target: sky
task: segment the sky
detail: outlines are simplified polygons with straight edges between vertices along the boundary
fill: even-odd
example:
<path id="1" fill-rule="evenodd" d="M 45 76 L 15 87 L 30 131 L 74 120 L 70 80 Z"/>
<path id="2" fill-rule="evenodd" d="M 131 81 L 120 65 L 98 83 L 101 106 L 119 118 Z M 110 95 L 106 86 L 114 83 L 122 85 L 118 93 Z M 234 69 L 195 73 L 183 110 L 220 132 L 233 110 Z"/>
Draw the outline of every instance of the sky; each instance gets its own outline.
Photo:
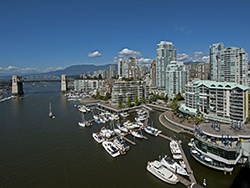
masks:
<path id="1" fill-rule="evenodd" d="M 180 61 L 194 61 L 209 62 L 209 46 L 214 43 L 223 42 L 227 48 L 233 46 L 242 48 L 249 52 L 250 50 L 250 13 L 249 9 L 250 5 L 250 1 L 244 0 L 233 1 L 229 0 L 143 0 L 128 0 L 124 1 L 114 0 L 36 0 L 2 0 L 0 3 L 0 75 L 22 74 L 44 72 L 63 69 L 72 65 L 90 64 L 99 65 L 114 63 L 120 58 L 125 58 L 131 56 L 137 56 L 141 65 L 144 64 L 149 65 L 156 57 L 156 51 L 157 45 L 162 41 L 172 42 L 175 46 L 177 53 L 177 59 Z"/>

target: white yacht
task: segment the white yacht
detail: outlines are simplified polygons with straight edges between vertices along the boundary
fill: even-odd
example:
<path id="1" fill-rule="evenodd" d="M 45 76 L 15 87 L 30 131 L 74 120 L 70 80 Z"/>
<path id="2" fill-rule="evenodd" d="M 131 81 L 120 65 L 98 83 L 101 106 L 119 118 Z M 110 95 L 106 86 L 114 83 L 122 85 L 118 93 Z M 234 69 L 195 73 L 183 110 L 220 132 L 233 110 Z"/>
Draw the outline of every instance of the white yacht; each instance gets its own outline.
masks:
<path id="1" fill-rule="evenodd" d="M 161 180 L 167 183 L 171 184 L 175 184 L 179 182 L 178 177 L 169 170 L 162 165 L 159 161 L 156 160 L 152 162 L 149 161 L 147 164 L 147 170 Z"/>
<path id="2" fill-rule="evenodd" d="M 137 131 L 131 131 L 131 135 L 132 135 L 137 138 L 143 138 L 143 135 L 138 133 Z"/>
<path id="3" fill-rule="evenodd" d="M 142 115 L 135 117 L 135 120 L 138 121 L 142 121 L 146 120 L 147 116 L 148 115 Z"/>
<path id="4" fill-rule="evenodd" d="M 163 165 L 167 168 L 171 170 L 171 171 L 185 176 L 185 175 L 189 176 L 188 175 L 185 169 L 182 167 L 176 162 L 171 158 L 166 155 L 161 159 L 162 166 Z"/>
<path id="5" fill-rule="evenodd" d="M 90 112 L 91 111 L 90 108 L 87 107 L 85 108 L 87 112 Z"/>
<path id="6" fill-rule="evenodd" d="M 99 118 L 98 115 L 93 114 L 93 118 L 96 120 L 100 119 Z"/>
<path id="7" fill-rule="evenodd" d="M 82 127 L 85 127 L 85 122 L 81 121 L 82 122 L 78 122 L 78 125 Z"/>
<path id="8" fill-rule="evenodd" d="M 127 133 L 128 131 L 128 129 L 122 124 L 117 124 L 117 127 L 122 131 Z"/>
<path id="9" fill-rule="evenodd" d="M 120 113 L 121 116 L 125 118 L 126 117 L 130 116 L 129 115 L 127 112 L 124 112 Z"/>
<path id="10" fill-rule="evenodd" d="M 158 136 L 162 131 L 159 130 L 155 128 L 150 126 L 145 126 L 147 127 L 144 127 L 145 132 L 147 132 L 149 134 L 156 136 Z"/>
<path id="11" fill-rule="evenodd" d="M 112 142 L 107 141 L 103 141 L 102 144 L 102 145 L 107 152 L 113 157 L 116 157 L 120 155 L 120 153 L 116 145 Z"/>
<path id="12" fill-rule="evenodd" d="M 119 136 L 115 137 L 115 138 L 113 142 L 114 142 L 114 143 L 119 149 L 122 154 L 125 154 L 128 150 L 129 152 L 130 146 L 126 144 L 125 140 L 123 139 Z"/>
<path id="13" fill-rule="evenodd" d="M 111 134 L 114 134 L 114 131 L 111 130 L 104 127 L 101 128 L 101 133 L 104 137 L 109 138 L 113 135 Z"/>
<path id="14" fill-rule="evenodd" d="M 105 140 L 102 134 L 98 132 L 97 133 L 93 133 L 92 136 L 98 143 L 101 143 Z"/>
<path id="15" fill-rule="evenodd" d="M 182 159 L 182 155 L 180 150 L 179 147 L 178 143 L 175 141 L 173 139 L 170 143 L 170 147 L 172 155 L 173 153 L 173 158 L 176 159 Z"/>

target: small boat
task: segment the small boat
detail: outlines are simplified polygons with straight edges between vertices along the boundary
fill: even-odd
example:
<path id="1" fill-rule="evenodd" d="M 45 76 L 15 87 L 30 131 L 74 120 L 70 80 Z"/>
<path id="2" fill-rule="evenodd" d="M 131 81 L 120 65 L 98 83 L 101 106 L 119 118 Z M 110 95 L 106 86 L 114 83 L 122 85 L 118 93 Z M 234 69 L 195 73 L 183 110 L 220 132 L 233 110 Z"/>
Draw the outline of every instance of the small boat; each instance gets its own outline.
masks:
<path id="1" fill-rule="evenodd" d="M 129 116 L 130 115 L 126 112 L 122 112 L 124 113 L 120 113 L 120 116 L 124 117 L 124 118 Z"/>
<path id="2" fill-rule="evenodd" d="M 78 125 L 82 127 L 85 127 L 85 122 L 81 121 L 82 122 L 78 122 Z"/>
<path id="3" fill-rule="evenodd" d="M 135 117 L 135 120 L 138 121 L 142 121 L 146 120 L 147 116 L 148 115 L 142 115 Z"/>
<path id="4" fill-rule="evenodd" d="M 113 157 L 116 157 L 120 155 L 120 153 L 116 145 L 112 142 L 107 141 L 103 141 L 102 144 L 102 145 L 107 152 Z"/>
<path id="5" fill-rule="evenodd" d="M 114 132 L 119 133 L 117 134 L 121 134 L 121 130 L 117 127 L 114 127 Z"/>
<path id="6" fill-rule="evenodd" d="M 53 119 L 55 118 L 55 115 L 52 113 L 51 108 L 51 101 L 49 104 L 49 117 Z"/>
<path id="7" fill-rule="evenodd" d="M 100 115 L 99 119 L 100 117 L 100 123 L 105 123 L 105 121 Z"/>
<path id="8" fill-rule="evenodd" d="M 170 143 L 170 147 L 172 155 L 173 153 L 173 158 L 176 159 L 182 159 L 182 155 L 180 150 L 179 147 L 178 143 L 175 141 L 173 139 Z"/>
<path id="9" fill-rule="evenodd" d="M 120 130 L 124 132 L 128 132 L 128 129 L 122 124 L 117 124 L 117 126 Z"/>
<path id="10" fill-rule="evenodd" d="M 144 126 L 144 131 L 148 133 L 149 134 L 156 136 L 158 136 L 162 131 L 159 130 L 155 128 L 150 126 L 146 126 L 145 128 Z"/>
<path id="11" fill-rule="evenodd" d="M 175 184 L 179 182 L 178 177 L 173 173 L 162 165 L 159 161 L 156 160 L 152 162 L 149 161 L 147 164 L 147 170 L 161 180 L 167 183 L 171 184 Z"/>
<path id="12" fill-rule="evenodd" d="M 104 127 L 102 127 L 101 130 L 101 134 L 106 138 L 110 138 L 114 133 L 115 132 L 111 130 Z"/>
<path id="13" fill-rule="evenodd" d="M 87 121 L 86 120 L 85 125 L 89 127 L 90 125 L 91 127 L 93 123 L 91 121 Z"/>
<path id="14" fill-rule="evenodd" d="M 193 147 L 193 143 L 194 139 L 193 137 L 188 144 L 188 146 Z"/>
<path id="15" fill-rule="evenodd" d="M 177 173 L 181 175 L 185 175 L 183 176 L 187 175 L 188 177 L 188 175 L 185 169 L 182 167 L 176 162 L 171 158 L 166 155 L 161 159 L 161 161 L 160 162 L 167 168 L 173 172 Z"/>
<path id="16" fill-rule="evenodd" d="M 93 133 L 92 136 L 98 143 L 101 143 L 105 140 L 102 134 L 98 132 L 97 133 Z"/>
<path id="17" fill-rule="evenodd" d="M 125 154 L 128 150 L 129 152 L 130 146 L 127 145 L 124 139 L 123 140 L 120 136 L 116 136 L 118 137 L 115 137 L 114 142 L 113 140 L 114 143 L 118 148 L 122 154 Z"/>
<path id="18" fill-rule="evenodd" d="M 90 112 L 91 111 L 90 108 L 86 107 L 85 108 L 87 112 Z"/>
<path id="19" fill-rule="evenodd" d="M 179 161 L 180 165 L 184 168 L 186 168 L 185 162 L 183 161 Z"/>
<path id="20" fill-rule="evenodd" d="M 93 114 L 93 118 L 96 120 L 100 119 L 99 118 L 98 115 Z"/>
<path id="21" fill-rule="evenodd" d="M 132 135 L 137 138 L 143 138 L 143 135 L 138 133 L 137 131 L 131 131 L 131 135 Z"/>

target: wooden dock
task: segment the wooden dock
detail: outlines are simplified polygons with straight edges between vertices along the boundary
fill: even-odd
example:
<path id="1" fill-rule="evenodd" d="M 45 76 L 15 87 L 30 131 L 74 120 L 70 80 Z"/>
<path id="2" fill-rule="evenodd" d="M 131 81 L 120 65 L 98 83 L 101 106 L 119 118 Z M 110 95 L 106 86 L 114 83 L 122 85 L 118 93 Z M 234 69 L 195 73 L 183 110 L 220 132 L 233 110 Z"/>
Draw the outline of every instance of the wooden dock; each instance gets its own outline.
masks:
<path id="1" fill-rule="evenodd" d="M 136 143 L 130 140 L 124 136 L 119 134 L 120 133 L 115 132 L 115 134 L 121 137 L 125 140 L 133 145 L 136 145 Z"/>
<path id="2" fill-rule="evenodd" d="M 190 182 L 184 178 L 179 175 L 178 176 L 179 179 L 181 183 L 185 185 L 186 186 L 191 184 L 192 183 L 196 183 L 197 185 L 197 183 L 192 170 L 187 159 L 182 147 L 182 145 L 177 141 L 178 144 L 181 152 L 182 154 L 183 160 L 186 166 L 187 171 L 189 175 L 189 179 L 190 179 L 191 183 Z M 162 134 L 159 134 L 159 136 L 170 141 L 173 140 L 173 139 L 169 137 Z"/>

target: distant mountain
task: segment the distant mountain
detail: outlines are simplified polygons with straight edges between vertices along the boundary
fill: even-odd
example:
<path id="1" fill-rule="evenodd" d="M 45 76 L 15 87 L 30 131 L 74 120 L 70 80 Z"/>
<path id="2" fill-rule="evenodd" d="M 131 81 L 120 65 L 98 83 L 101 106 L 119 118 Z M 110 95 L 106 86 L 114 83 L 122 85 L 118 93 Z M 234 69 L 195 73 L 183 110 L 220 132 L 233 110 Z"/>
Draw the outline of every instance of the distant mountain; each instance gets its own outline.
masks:
<path id="1" fill-rule="evenodd" d="M 74 75 L 80 75 L 82 73 L 86 73 L 90 72 L 93 73 L 95 71 L 109 69 L 111 64 L 105 64 L 107 65 L 102 65 L 98 66 L 94 65 L 73 65 L 62 70 L 52 71 L 47 73 L 43 73 L 43 74 L 48 75 L 61 76 L 63 74 L 67 74 L 67 76 Z M 117 64 L 112 64 L 115 65 L 117 71 Z"/>

